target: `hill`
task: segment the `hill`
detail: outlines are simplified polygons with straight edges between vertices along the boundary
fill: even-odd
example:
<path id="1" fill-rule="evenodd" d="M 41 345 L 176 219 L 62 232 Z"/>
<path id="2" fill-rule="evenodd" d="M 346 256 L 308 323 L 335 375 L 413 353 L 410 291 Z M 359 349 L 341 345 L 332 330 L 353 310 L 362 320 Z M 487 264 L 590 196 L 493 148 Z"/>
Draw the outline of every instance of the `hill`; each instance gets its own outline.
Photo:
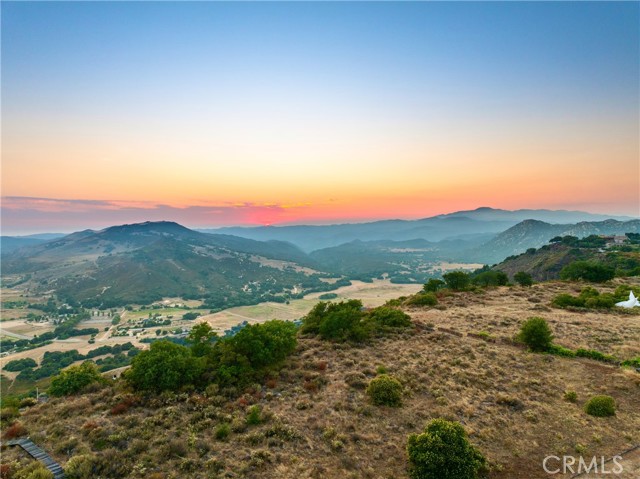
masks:
<path id="1" fill-rule="evenodd" d="M 603 240 L 595 235 L 580 239 L 573 236 L 565 236 L 561 241 L 559 236 L 552 242 L 537 249 L 532 248 L 523 253 L 509 257 L 500 263 L 495 265 L 493 269 L 503 271 L 511 278 L 519 271 L 527 272 L 537 281 L 542 281 L 558 279 L 561 271 L 564 267 L 575 261 L 587 261 L 599 263 L 611 267 L 615 272 L 617 276 L 640 275 L 640 247 L 637 243 L 610 247 L 606 247 Z"/>
<path id="2" fill-rule="evenodd" d="M 462 423 L 471 441 L 490 461 L 489 479 L 540 479 L 548 477 L 541 463 L 549 455 L 591 458 L 595 456 L 609 458 L 640 443 L 640 373 L 593 360 L 531 353 L 511 340 L 524 320 L 535 315 L 546 318 L 560 346 L 593 349 L 625 359 L 640 355 L 640 316 L 623 312 L 576 312 L 548 308 L 553 295 L 573 291 L 580 286 L 570 283 L 544 283 L 527 289 L 503 287 L 478 293 L 443 294 L 437 308 L 404 308 L 414 323 L 409 330 L 360 346 L 329 342 L 310 336 L 299 336 L 297 350 L 267 380 L 243 390 L 209 388 L 202 392 L 187 391 L 159 394 L 133 392 L 120 380 L 81 395 L 57 399 L 25 409 L 18 420 L 23 432 L 64 466 L 85 464 L 86 473 L 76 477 L 131 478 L 207 477 L 290 478 L 353 477 L 364 478 L 407 478 L 407 435 L 421 432 L 429 419 L 444 418 Z M 367 397 L 365 386 L 382 370 L 399 379 L 404 389 L 401 408 L 374 406 Z M 589 398 L 598 394 L 612 395 L 617 405 L 616 416 L 606 418 L 589 417 L 582 408 Z M 576 393 L 575 403 L 566 399 L 567 390 Z M 11 456 L 5 451 L 2 462 L 11 462 Z M 638 463 L 622 462 L 630 470 Z"/>
<path id="3" fill-rule="evenodd" d="M 463 211 L 416 220 L 390 220 L 356 224 L 279 226 L 259 227 L 241 227 L 199 230 L 208 233 L 225 233 L 263 241 L 273 239 L 291 242 L 307 252 L 336 246 L 356 240 L 367 241 L 389 240 L 398 241 L 421 239 L 435 242 L 447 239 L 454 239 L 463 235 L 496 234 L 526 219 L 547 221 L 555 223 L 575 223 L 581 221 L 595 221 L 608 219 L 613 217 L 573 211 L 531 210 L 527 209 L 512 211 L 484 207 L 469 211 Z M 625 221 L 632 218 L 616 217 Z"/>
<path id="4" fill-rule="evenodd" d="M 530 248 L 538 248 L 542 246 L 555 236 L 573 236 L 581 238 L 593 235 L 622 235 L 626 233 L 640 233 L 640 220 L 622 221 L 611 220 L 596 222 L 580 222 L 576 224 L 551 224 L 536 220 L 525 220 L 495 236 L 494 238 L 470 252 L 473 259 L 489 264 L 497 263 L 509 256 L 519 254 Z"/>
<path id="5" fill-rule="evenodd" d="M 298 286 L 302 291 L 326 287 L 317 271 L 313 269 L 316 265 L 307 255 L 291 244 L 277 241 L 262 242 L 226 235 L 211 235 L 199 233 L 172 222 L 148 222 L 139 224 L 116 226 L 99 231 L 86 230 L 44 243 L 15 251 L 3 257 L 3 277 L 24 278 L 28 280 L 26 287 L 33 292 L 54 291 L 59 297 L 71 304 L 108 307 L 133 303 L 146 303 L 166 297 L 176 297 L 204 299 L 210 307 L 217 308 L 274 298 L 283 300 Z"/>

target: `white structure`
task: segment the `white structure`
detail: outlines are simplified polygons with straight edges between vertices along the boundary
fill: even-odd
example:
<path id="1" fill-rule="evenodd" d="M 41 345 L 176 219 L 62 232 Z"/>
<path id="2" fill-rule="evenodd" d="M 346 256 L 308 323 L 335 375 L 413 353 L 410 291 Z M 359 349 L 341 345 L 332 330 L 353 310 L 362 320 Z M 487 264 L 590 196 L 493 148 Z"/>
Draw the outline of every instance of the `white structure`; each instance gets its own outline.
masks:
<path id="1" fill-rule="evenodd" d="M 633 291 L 630 291 L 628 300 L 616 303 L 616 306 L 627 308 L 640 307 L 640 301 L 634 296 Z"/>

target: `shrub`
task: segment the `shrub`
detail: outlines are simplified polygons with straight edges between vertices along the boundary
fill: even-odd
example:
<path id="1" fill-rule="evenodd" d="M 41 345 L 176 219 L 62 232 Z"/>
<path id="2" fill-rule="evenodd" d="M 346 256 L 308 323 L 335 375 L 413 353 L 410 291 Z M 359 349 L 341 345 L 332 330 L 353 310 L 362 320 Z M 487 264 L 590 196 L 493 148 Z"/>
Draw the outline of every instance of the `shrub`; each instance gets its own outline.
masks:
<path id="1" fill-rule="evenodd" d="M 104 381 L 96 365 L 90 361 L 86 361 L 79 366 L 72 366 L 52 378 L 49 393 L 54 396 L 64 396 L 78 393 L 90 384 L 97 382 Z"/>
<path id="2" fill-rule="evenodd" d="M 569 294 L 564 293 L 558 295 L 554 297 L 552 301 L 552 305 L 559 308 L 578 307 L 584 307 L 584 300 L 578 297 L 575 297 Z"/>
<path id="3" fill-rule="evenodd" d="M 400 310 L 393 308 L 381 306 L 372 310 L 368 314 L 368 318 L 376 323 L 376 326 L 380 327 L 395 328 L 405 328 L 411 326 L 411 318 L 407 314 Z"/>
<path id="4" fill-rule="evenodd" d="M 615 400 L 611 396 L 603 395 L 593 396 L 586 404 L 585 407 L 585 412 L 590 415 L 598 417 L 605 417 L 614 416 L 616 407 Z"/>
<path id="5" fill-rule="evenodd" d="M 435 306 L 438 302 L 437 298 L 434 293 L 428 292 L 430 293 L 419 293 L 411 297 L 407 301 L 407 305 L 424 306 Z"/>
<path id="6" fill-rule="evenodd" d="M 583 357 L 599 361 L 606 362 L 615 362 L 616 360 L 614 356 L 604 354 L 598 351 L 585 349 L 579 348 L 581 349 L 576 350 L 576 356 Z"/>
<path id="7" fill-rule="evenodd" d="M 523 271 L 522 271 L 515 273 L 514 278 L 514 280 L 521 286 L 526 286 L 524 287 L 532 286 L 533 284 L 533 279 L 531 274 Z"/>
<path id="8" fill-rule="evenodd" d="M 423 288 L 424 292 L 430 292 L 434 293 L 443 288 L 447 285 L 446 284 L 445 282 L 439 279 L 430 278 L 428 282 L 424 284 Z"/>
<path id="9" fill-rule="evenodd" d="M 620 366 L 627 367 L 631 367 L 640 368 L 640 356 L 638 356 L 638 357 L 623 361 Z"/>
<path id="10" fill-rule="evenodd" d="M 475 479 L 480 471 L 486 464 L 485 458 L 474 446 L 469 443 L 462 425 L 442 419 L 435 419 L 430 422 L 422 434 L 409 435 L 407 449 L 410 465 L 409 474 L 412 479 Z"/>
<path id="11" fill-rule="evenodd" d="M 54 477 L 53 473 L 46 468 L 42 463 L 38 462 L 33 462 L 16 471 L 14 475 L 13 474 L 13 479 L 53 479 Z"/>
<path id="12" fill-rule="evenodd" d="M 461 271 L 453 271 L 443 275 L 443 278 L 448 288 L 457 291 L 462 291 L 468 289 L 471 280 L 469 274 Z"/>
<path id="13" fill-rule="evenodd" d="M 143 351 L 134 357 L 130 369 L 123 374 L 127 381 L 137 389 L 158 391 L 171 390 L 177 390 L 181 387 L 192 383 L 201 373 L 200 363 L 193 356 L 192 358 L 189 348 L 163 340 L 152 343 L 149 350 Z"/>
<path id="14" fill-rule="evenodd" d="M 5 429 L 3 435 L 5 439 L 13 439 L 27 434 L 27 430 L 20 422 L 16 421 L 12 425 Z"/>
<path id="15" fill-rule="evenodd" d="M 262 422 L 261 411 L 260 407 L 258 405 L 254 405 L 249 408 L 246 420 L 246 425 L 257 425 Z"/>
<path id="16" fill-rule="evenodd" d="M 215 438 L 218 440 L 223 441 L 227 439 L 231 432 L 230 424 L 226 423 L 222 423 L 216 428 L 215 433 Z"/>
<path id="17" fill-rule="evenodd" d="M 572 390 L 568 390 L 567 392 L 566 390 L 563 397 L 566 401 L 574 403 L 577 401 L 577 394 L 576 392 Z"/>
<path id="18" fill-rule="evenodd" d="M 504 272 L 500 271 L 494 271 L 490 270 L 481 272 L 475 275 L 472 280 L 473 284 L 483 287 L 496 286 L 503 286 L 508 284 L 508 276 Z"/>
<path id="19" fill-rule="evenodd" d="M 582 280 L 592 282 L 603 282 L 611 280 L 615 275 L 615 270 L 612 268 L 600 263 L 589 261 L 574 261 L 563 268 L 560 272 L 560 278 L 564 280 Z"/>
<path id="20" fill-rule="evenodd" d="M 318 334 L 324 339 L 336 341 L 351 341 L 360 342 L 366 340 L 369 336 L 371 331 L 368 329 L 367 324 L 363 321 L 364 317 L 362 302 L 358 300 L 350 300 L 338 303 L 324 302 L 318 303 L 303 319 L 302 332 Z"/>
<path id="21" fill-rule="evenodd" d="M 528 346 L 532 350 L 538 352 L 548 351 L 552 345 L 553 336 L 547 322 L 543 318 L 537 317 L 532 317 L 523 323 L 518 338 L 522 342 Z"/>
<path id="22" fill-rule="evenodd" d="M 577 353 L 570 349 L 558 345 L 552 344 L 547 351 L 550 354 L 566 357 L 575 357 Z"/>
<path id="23" fill-rule="evenodd" d="M 380 405 L 398 407 L 401 405 L 403 388 L 401 383 L 396 379 L 390 376 L 383 374 L 371 380 L 366 390 L 367 394 L 375 405 Z"/>
<path id="24" fill-rule="evenodd" d="M 65 472 L 65 476 L 69 479 L 92 479 L 93 477 L 94 457 L 90 455 L 84 454 L 71 457 L 65 466 L 64 470 Z"/>

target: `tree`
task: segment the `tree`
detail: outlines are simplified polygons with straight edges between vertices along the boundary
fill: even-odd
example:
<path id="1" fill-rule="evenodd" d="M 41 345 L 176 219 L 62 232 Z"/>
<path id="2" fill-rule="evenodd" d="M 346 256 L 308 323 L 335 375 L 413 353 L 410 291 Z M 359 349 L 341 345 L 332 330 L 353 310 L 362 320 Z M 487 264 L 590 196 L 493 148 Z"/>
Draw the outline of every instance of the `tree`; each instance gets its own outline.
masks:
<path id="1" fill-rule="evenodd" d="M 194 326 L 187 337 L 187 341 L 191 346 L 192 354 L 197 357 L 203 357 L 210 353 L 212 348 L 212 341 L 217 338 L 217 334 L 208 323 L 203 322 Z M 159 335 L 160 329 L 155 333 Z"/>
<path id="2" fill-rule="evenodd" d="M 469 287 L 470 281 L 470 275 L 462 271 L 453 271 L 443 275 L 443 278 L 448 288 L 457 291 L 461 291 L 465 290 Z"/>
<path id="3" fill-rule="evenodd" d="M 446 286 L 445 282 L 439 279 L 430 278 L 428 282 L 424 284 L 423 289 L 426 292 L 434 292 L 434 293 L 443 288 Z"/>
<path id="4" fill-rule="evenodd" d="M 491 270 L 482 272 L 474 276 L 472 280 L 474 284 L 484 287 L 493 286 L 503 286 L 508 284 L 508 276 L 504 272 L 500 271 L 493 271 Z"/>
<path id="5" fill-rule="evenodd" d="M 131 367 L 125 374 L 126 379 L 137 389 L 158 391 L 169 390 L 177 390 L 183 386 L 193 383 L 202 371 L 200 363 L 191 354 L 190 349 L 166 340 L 162 340 L 152 343 L 149 350 L 143 351 L 134 357 Z"/>
<path id="6" fill-rule="evenodd" d="M 518 339 L 527 345 L 532 350 L 538 352 L 548 351 L 552 345 L 553 335 L 547 323 L 543 318 L 537 317 L 532 317 L 522 324 Z"/>
<path id="7" fill-rule="evenodd" d="M 522 271 L 515 273 L 514 278 L 514 279 L 519 285 L 528 287 L 533 285 L 533 279 L 531 274 L 523 271 Z"/>
<path id="8" fill-rule="evenodd" d="M 413 434 L 409 436 L 407 450 L 409 457 L 410 467 L 409 474 L 412 479 L 474 479 L 478 477 L 478 473 L 486 464 L 486 459 L 468 440 L 462 424 L 441 419 L 433 419 L 422 434 Z"/>
<path id="9" fill-rule="evenodd" d="M 52 378 L 49 393 L 54 396 L 63 396 L 77 393 L 92 383 L 102 381 L 103 379 L 96 365 L 91 361 L 87 361 L 77 366 L 72 366 Z"/>
<path id="10" fill-rule="evenodd" d="M 615 270 L 603 264 L 589 261 L 575 261 L 564 267 L 560 272 L 560 278 L 564 280 L 583 280 L 591 282 L 603 282 L 611 280 L 615 275 Z"/>

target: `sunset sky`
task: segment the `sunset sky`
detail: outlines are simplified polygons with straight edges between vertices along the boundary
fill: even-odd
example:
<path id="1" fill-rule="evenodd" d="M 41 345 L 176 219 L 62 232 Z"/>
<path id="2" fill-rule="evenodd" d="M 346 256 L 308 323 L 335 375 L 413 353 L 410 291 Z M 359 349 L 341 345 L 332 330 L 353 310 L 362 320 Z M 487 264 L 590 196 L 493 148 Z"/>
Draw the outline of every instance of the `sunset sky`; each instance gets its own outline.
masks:
<path id="1" fill-rule="evenodd" d="M 640 5 L 636 2 L 387 3 L 43 2 L 2 2 L 2 233 L 63 232 L 129 222 L 166 219 L 194 227 L 248 224 L 323 223 L 392 218 L 418 218 L 475 207 L 567 209 L 640 216 L 640 103 Z"/>

